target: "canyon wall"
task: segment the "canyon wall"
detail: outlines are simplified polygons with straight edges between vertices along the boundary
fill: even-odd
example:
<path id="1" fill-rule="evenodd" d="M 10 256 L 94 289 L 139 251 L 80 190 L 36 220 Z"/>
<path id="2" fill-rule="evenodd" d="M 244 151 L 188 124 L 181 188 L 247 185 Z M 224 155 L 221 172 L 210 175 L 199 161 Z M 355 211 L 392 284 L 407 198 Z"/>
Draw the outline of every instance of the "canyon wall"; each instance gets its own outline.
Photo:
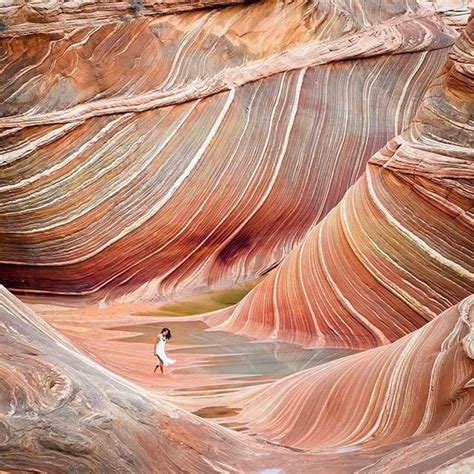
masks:
<path id="1" fill-rule="evenodd" d="M 344 2 L 283 2 L 273 1 L 164 15 L 151 4 L 139 15 L 125 18 L 105 15 L 114 4 L 66 2 L 4 7 L 5 25 L 0 32 L 2 73 L 0 131 L 0 271 L 4 285 L 16 292 L 60 297 L 81 296 L 93 299 L 159 300 L 256 278 L 280 262 L 308 231 L 332 209 L 361 174 L 369 157 L 409 124 L 424 93 L 444 63 L 456 33 L 430 11 L 418 8 L 415 2 Z"/>
<path id="2" fill-rule="evenodd" d="M 367 166 L 365 173 L 321 223 L 311 230 L 299 246 L 227 316 L 222 327 L 254 335 L 321 345 L 367 348 L 393 341 L 423 325 L 442 311 L 472 293 L 474 278 L 473 227 L 473 113 L 474 109 L 473 42 L 474 26 L 471 22 L 452 50 L 442 75 L 433 81 L 410 127 L 374 155 Z"/>

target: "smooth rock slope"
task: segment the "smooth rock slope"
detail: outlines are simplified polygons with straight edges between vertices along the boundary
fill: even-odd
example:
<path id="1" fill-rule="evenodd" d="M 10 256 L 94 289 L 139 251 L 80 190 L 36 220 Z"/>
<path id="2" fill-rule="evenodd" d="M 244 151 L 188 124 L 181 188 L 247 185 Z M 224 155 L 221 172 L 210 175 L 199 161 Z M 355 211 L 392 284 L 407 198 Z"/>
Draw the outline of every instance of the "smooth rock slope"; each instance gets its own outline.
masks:
<path id="1" fill-rule="evenodd" d="M 422 328 L 389 345 L 346 357 L 290 376 L 252 393 L 242 404 L 243 409 L 238 418 L 247 421 L 251 431 L 284 445 L 320 451 L 331 449 L 357 449 L 383 446 L 409 438 L 441 432 L 468 421 L 472 415 L 474 391 L 471 385 L 474 371 L 474 295 L 446 311 Z M 463 435 L 466 442 L 472 434 L 472 429 Z"/>
<path id="2" fill-rule="evenodd" d="M 473 132 L 474 92 L 474 25 L 471 21 L 450 53 L 450 58 L 442 73 L 431 85 L 410 127 L 373 155 L 364 174 L 339 203 L 267 279 L 260 284 L 229 314 L 222 327 L 255 335 L 319 345 L 367 348 L 391 342 L 423 325 L 445 309 L 472 293 L 474 286 L 473 220 L 474 136 Z"/>

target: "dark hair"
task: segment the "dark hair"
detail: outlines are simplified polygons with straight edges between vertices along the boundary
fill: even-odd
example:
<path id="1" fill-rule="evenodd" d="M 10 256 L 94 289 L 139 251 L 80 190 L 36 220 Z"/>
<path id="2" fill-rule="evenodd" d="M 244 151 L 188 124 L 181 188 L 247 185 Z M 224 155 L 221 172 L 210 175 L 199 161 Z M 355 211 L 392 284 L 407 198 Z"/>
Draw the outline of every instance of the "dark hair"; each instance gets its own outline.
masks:
<path id="1" fill-rule="evenodd" d="M 167 340 L 171 339 L 171 332 L 169 328 L 164 327 L 163 329 L 162 329 L 160 334 L 163 334 L 166 330 L 167 332 L 166 336 L 165 336 Z"/>

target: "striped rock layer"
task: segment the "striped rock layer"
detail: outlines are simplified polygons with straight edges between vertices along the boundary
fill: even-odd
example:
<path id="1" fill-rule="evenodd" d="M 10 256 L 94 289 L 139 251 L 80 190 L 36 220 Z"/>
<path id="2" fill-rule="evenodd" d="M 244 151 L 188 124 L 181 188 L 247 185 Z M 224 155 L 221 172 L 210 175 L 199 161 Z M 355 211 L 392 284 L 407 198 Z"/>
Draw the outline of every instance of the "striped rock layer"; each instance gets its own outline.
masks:
<path id="1" fill-rule="evenodd" d="M 0 280 L 14 291 L 59 296 L 118 297 L 130 301 L 158 298 L 222 286 L 261 275 L 283 260 L 236 308 L 215 319 L 233 331 L 312 344 L 366 348 L 386 344 L 229 397 L 237 421 L 257 437 L 224 429 L 176 408 L 92 362 L 0 285 L 0 469 L 43 472 L 76 471 L 152 472 L 415 472 L 453 464 L 472 454 L 474 307 L 473 288 L 473 22 L 457 43 L 440 75 L 455 33 L 436 16 L 409 0 L 397 2 L 342 0 L 242 3 L 237 0 L 113 3 L 59 0 L 48 2 L 4 2 L 0 8 Z"/>
<path id="2" fill-rule="evenodd" d="M 62 336 L 4 288 L 0 287 L 0 464 L 3 471 L 67 472 L 74 471 L 103 472 L 104 468 L 116 472 L 261 472 L 277 468 L 285 472 L 310 473 L 320 470 L 327 472 L 351 472 L 355 469 L 372 473 L 374 465 L 382 472 L 393 472 L 393 455 L 400 461 L 396 467 L 407 473 L 412 466 L 435 467 L 453 463 L 466 456 L 472 448 L 469 442 L 472 424 L 461 425 L 448 430 L 443 438 L 438 434 L 410 443 L 408 447 L 402 443 L 380 449 L 342 452 L 336 448 L 325 453 L 297 452 L 261 442 L 242 433 L 237 433 L 207 422 L 171 405 L 148 392 L 101 367 L 80 353 Z M 429 353 L 429 363 L 423 363 L 421 381 L 417 382 L 420 392 L 425 389 L 427 371 L 435 357 L 438 370 L 433 372 L 433 385 L 442 377 L 448 386 L 459 387 L 467 366 L 464 355 L 459 349 L 459 338 L 467 326 L 464 321 L 458 323 L 443 345 L 443 351 Z M 445 420 L 442 430 L 459 417 L 466 404 L 465 390 L 457 391 L 449 404 L 440 408 L 440 400 L 454 392 L 434 390 L 429 402 L 437 419 Z M 455 316 L 453 310 L 422 329 L 422 336 L 413 335 L 417 342 L 409 351 L 421 355 L 418 345 L 428 345 L 428 349 L 439 350 L 433 340 L 425 341 L 425 334 L 439 341 L 449 322 L 454 322 Z M 286 415 L 295 418 L 296 397 L 285 408 Z M 373 374 L 365 363 L 376 360 L 370 356 L 355 365 Z M 380 349 L 383 360 L 390 351 L 396 352 L 395 345 Z M 366 354 L 344 359 L 347 364 Z M 277 391 L 269 394 L 270 399 L 282 389 L 276 384 Z M 411 367 L 410 376 L 417 371 L 414 363 Z M 332 375 L 339 369 L 330 364 Z M 465 336 L 466 348 L 473 344 Z M 303 380 L 307 378 L 307 371 L 300 374 Z M 287 378 L 282 381 L 288 391 Z M 260 413 L 253 420 L 262 419 Z M 242 412 L 247 416 L 249 407 Z M 391 367 L 387 366 L 389 377 Z"/>
<path id="3" fill-rule="evenodd" d="M 473 207 L 474 150 L 473 127 L 474 98 L 473 53 L 474 23 L 471 22 L 453 49 L 443 74 L 433 82 L 410 127 L 373 156 L 364 174 L 354 186 L 350 188 L 342 200 L 266 280 L 260 284 L 234 309 L 224 322 L 225 328 L 259 336 L 323 345 L 368 348 L 391 342 L 423 325 L 442 311 L 469 295 L 474 288 Z"/>
<path id="4" fill-rule="evenodd" d="M 1 63 L 3 80 L 0 86 L 0 271 L 4 285 L 16 291 L 60 296 L 79 295 L 97 298 L 122 296 L 127 300 L 156 299 L 227 285 L 259 276 L 284 258 L 314 224 L 328 213 L 360 175 L 369 157 L 409 124 L 426 89 L 445 60 L 454 35 L 436 16 L 408 1 L 389 6 L 374 0 L 361 8 L 358 2 L 268 2 L 162 16 L 157 11 L 136 18 L 100 20 L 76 24 L 72 13 L 68 21 L 65 2 L 57 13 L 64 21 L 33 27 L 25 16 L 0 32 L 3 53 Z M 19 19 L 17 9 L 9 13 Z"/>
<path id="5" fill-rule="evenodd" d="M 176 438 L 187 423 L 194 423 L 182 413 L 95 364 L 79 353 L 64 338 L 1 286 L 0 295 L 1 352 L 0 357 L 0 429 L 1 439 L 0 463 L 2 469 L 31 470 L 46 472 L 64 472 L 71 469 L 92 472 L 103 469 L 105 465 L 116 472 L 128 472 L 134 469 L 151 472 L 155 463 L 154 456 L 159 453 L 163 469 L 174 472 L 180 469 L 200 470 L 210 468 L 199 452 L 178 454 L 176 447 L 179 443 Z M 203 436 L 212 436 L 211 431 Z"/>
<path id="6" fill-rule="evenodd" d="M 2 471 L 69 472 L 220 472 L 260 470 L 274 462 L 285 467 L 295 462 L 294 454 L 273 448 L 269 449 L 252 442 L 240 435 L 204 421 L 165 402 L 152 394 L 106 370 L 80 353 L 62 336 L 0 285 L 0 466 Z M 316 463 L 311 457 L 302 457 L 303 466 L 308 461 L 314 470 Z"/>
<path id="7" fill-rule="evenodd" d="M 0 35 L 8 37 L 55 32 L 71 31 L 77 28 L 95 25 L 111 24 L 118 20 L 125 21 L 146 16 L 155 16 L 198 9 L 246 3 L 246 0 L 205 0 L 197 1 L 181 0 L 162 2 L 156 2 L 152 0 L 134 0 L 129 2 L 117 1 L 83 0 L 38 0 L 32 1 L 8 0 L 0 3 L 0 10 L 1 26 Z"/>
<path id="8" fill-rule="evenodd" d="M 426 436 L 422 436 L 415 440 L 403 443 L 400 448 L 391 451 L 387 454 L 382 456 L 375 462 L 361 469 L 360 473 L 369 474 L 375 472 L 400 473 L 425 472 L 434 471 L 440 474 L 460 474 L 472 471 L 474 464 L 474 449 L 472 445 L 472 435 L 474 431 L 474 418 L 467 422 L 441 432 Z"/>
<path id="9" fill-rule="evenodd" d="M 469 420 L 472 415 L 474 396 L 472 385 L 474 369 L 474 295 L 446 311 L 422 328 L 389 345 L 346 357 L 316 368 L 297 373 L 252 393 L 242 404 L 241 419 L 249 420 L 250 430 L 283 445 L 321 451 L 338 449 L 342 451 L 383 446 L 414 437 L 442 432 Z M 465 443 L 472 439 L 472 423 L 467 427 L 453 429 L 450 440 L 456 439 L 458 448 L 464 444 L 463 453 L 470 452 Z M 414 457 L 408 460 L 414 463 L 431 455 L 417 455 L 418 450 L 423 451 L 423 445 L 415 442 L 411 448 Z M 438 446 L 439 452 L 446 449 L 438 436 L 428 440 L 427 445 Z M 400 452 L 403 462 L 406 468 L 410 465 Z M 388 461 L 381 459 L 379 466 Z"/>

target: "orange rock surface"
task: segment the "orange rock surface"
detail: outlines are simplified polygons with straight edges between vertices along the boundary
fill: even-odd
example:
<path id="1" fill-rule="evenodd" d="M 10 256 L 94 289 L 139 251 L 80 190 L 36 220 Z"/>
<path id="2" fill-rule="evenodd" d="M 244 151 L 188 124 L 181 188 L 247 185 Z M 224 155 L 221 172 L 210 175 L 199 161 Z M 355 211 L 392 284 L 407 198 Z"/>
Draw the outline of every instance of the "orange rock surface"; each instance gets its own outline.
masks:
<path id="1" fill-rule="evenodd" d="M 443 73 L 431 85 L 410 127 L 372 157 L 363 176 L 348 191 L 341 201 L 265 281 L 256 287 L 230 314 L 222 327 L 235 331 L 310 344 L 367 348 L 391 342 L 421 326 L 472 292 L 474 286 L 473 219 L 473 188 L 474 166 L 472 119 L 474 101 L 473 52 L 473 25 L 472 21 L 453 49 Z"/>
<path id="2" fill-rule="evenodd" d="M 269 2 L 169 15 L 156 13 L 126 20 L 112 17 L 103 23 L 104 4 L 89 5 L 67 3 L 57 6 L 65 21 L 33 24 L 28 21 L 0 30 L 0 40 L 3 47 L 0 128 L 0 270 L 4 284 L 15 291 L 60 296 L 81 296 L 93 299 L 157 300 L 229 285 L 257 277 L 282 260 L 304 235 L 339 202 L 347 188 L 357 180 L 370 156 L 409 124 L 420 100 L 445 60 L 456 33 L 431 12 L 406 1 L 389 8 L 374 0 L 362 8 L 337 1 L 314 4 Z M 76 13 L 67 13 L 66 6 L 87 10 L 86 23 L 75 23 Z M 20 35 L 19 27 L 32 29 Z"/>
<path id="3" fill-rule="evenodd" d="M 250 430 L 284 445 L 321 451 L 333 449 L 357 449 L 382 446 L 409 438 L 443 431 L 467 421 L 472 414 L 473 393 L 468 384 L 473 375 L 474 363 L 474 296 L 471 296 L 442 314 L 422 328 L 389 345 L 346 357 L 319 367 L 292 375 L 251 394 L 244 402 L 240 417 L 249 421 Z"/>
<path id="4" fill-rule="evenodd" d="M 474 295 L 474 18 L 469 21 L 466 1 L 381 0 L 256 1 L 232 0 L 32 1 L 0 1 L 0 472 L 256 472 L 260 474 L 461 472 L 473 467 Z M 158 334 L 165 325 L 173 333 L 166 350 L 176 363 L 159 372 L 153 348 Z"/>

